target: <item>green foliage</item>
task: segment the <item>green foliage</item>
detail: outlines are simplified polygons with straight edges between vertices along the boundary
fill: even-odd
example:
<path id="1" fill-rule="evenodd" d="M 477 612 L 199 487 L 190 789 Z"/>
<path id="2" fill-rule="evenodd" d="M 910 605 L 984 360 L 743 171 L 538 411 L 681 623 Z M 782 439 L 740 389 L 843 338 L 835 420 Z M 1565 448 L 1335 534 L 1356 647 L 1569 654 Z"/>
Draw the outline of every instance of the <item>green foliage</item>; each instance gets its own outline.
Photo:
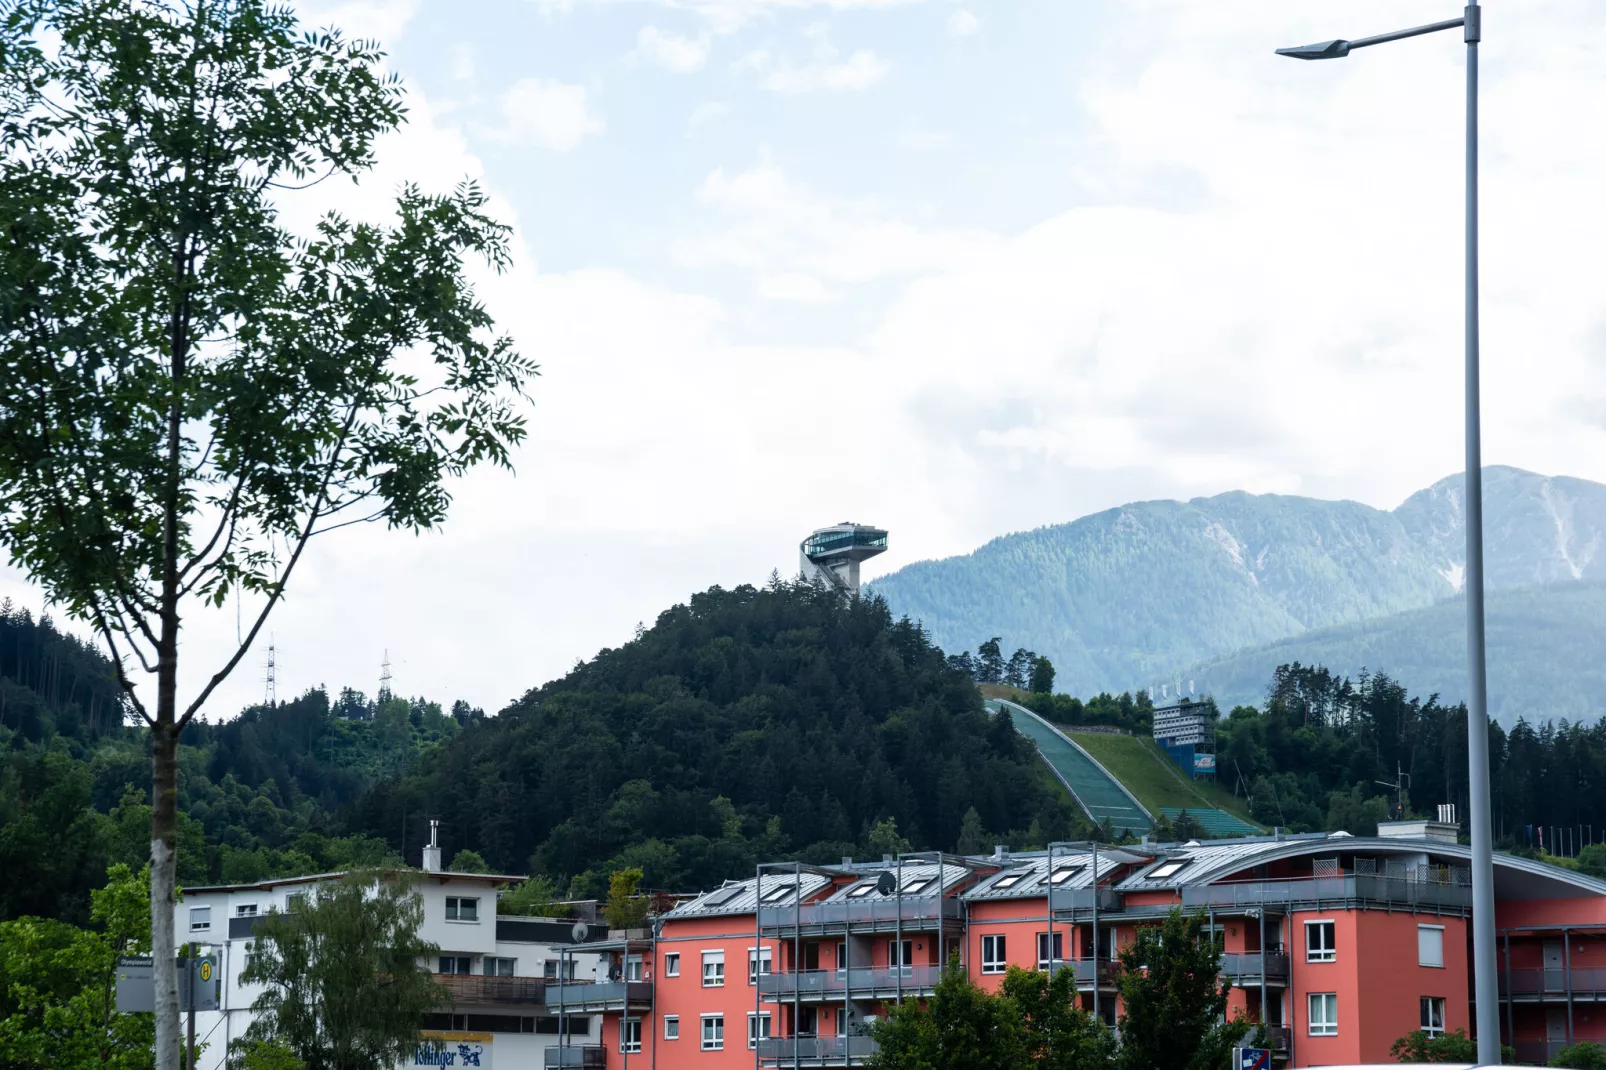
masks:
<path id="1" fill-rule="evenodd" d="M 499 915 L 510 915 L 540 917 L 567 917 L 570 911 L 568 907 L 560 904 L 560 894 L 555 882 L 549 876 L 537 875 L 501 893 L 497 907 Z"/>
<path id="2" fill-rule="evenodd" d="M 1101 1022 L 1080 1008 L 1073 969 L 1062 969 L 1050 976 L 1044 971 L 1029 971 L 1010 966 L 1001 988 L 1001 996 L 1011 1003 L 1022 1020 L 1028 1064 L 1038 1070 L 1103 1070 L 1111 1065 L 1116 1053 L 1115 1035 Z"/>
<path id="3" fill-rule="evenodd" d="M 304 1064 L 288 1046 L 278 1043 L 243 1037 L 232 1042 L 228 1055 L 227 1070 L 304 1070 Z"/>
<path id="4" fill-rule="evenodd" d="M 145 1070 L 152 1066 L 154 1040 L 151 1016 L 116 1013 L 114 1000 L 117 957 L 150 953 L 149 870 L 137 874 L 121 864 L 111 867 L 105 887 L 92 892 L 92 928 L 85 930 L 63 922 L 30 917 L 0 922 L 0 1051 L 9 1070 L 55 1070 L 60 1067 L 102 1067 L 106 1070 Z"/>
<path id="5" fill-rule="evenodd" d="M 488 865 L 479 853 L 471 849 L 465 849 L 457 851 L 447 868 L 450 872 L 483 874 L 489 872 Z"/>
<path id="6" fill-rule="evenodd" d="M 988 853 L 991 846 L 989 835 L 982 822 L 979 812 L 972 806 L 967 809 L 962 820 L 958 839 L 955 849 L 957 853 L 965 855 L 976 855 Z"/>
<path id="7" fill-rule="evenodd" d="M 1459 1029 L 1435 1036 L 1431 1036 L 1420 1029 L 1413 1031 L 1395 1041 L 1390 1050 L 1390 1054 L 1398 1063 L 1477 1063 L 1477 1043 L 1463 1030 Z"/>
<path id="8" fill-rule="evenodd" d="M 1035 820 L 1046 837 L 1068 840 L 1077 830 L 1073 807 L 1017 733 L 986 716 L 972 681 L 953 669 L 915 623 L 894 620 L 884 604 L 868 597 L 850 601 L 811 586 L 776 582 L 764 588 L 710 589 L 662 613 L 654 626 L 619 649 L 607 650 L 490 719 L 473 721 L 404 776 L 379 785 L 351 809 L 355 829 L 393 837 L 398 813 L 436 813 L 449 828 L 477 829 L 475 848 L 498 871 L 528 865 L 580 899 L 606 895 L 605 875 L 639 867 L 646 888 L 695 888 L 750 873 L 757 862 L 797 856 L 835 862 L 844 854 L 879 856 L 907 845 L 947 849 L 957 841 L 966 810 L 975 808 L 984 828 L 1018 844 Z"/>
<path id="9" fill-rule="evenodd" d="M 1355 783 L 1347 793 L 1340 790 L 1330 791 L 1327 817 L 1325 826 L 1326 831 L 1346 831 L 1357 836 L 1376 836 L 1378 822 L 1388 821 L 1391 804 L 1387 796 L 1379 795 L 1363 798 L 1363 786 Z"/>
<path id="10" fill-rule="evenodd" d="M 1121 1021 L 1122 1046 L 1119 1055 L 1120 1070 L 1216 1070 L 1227 1063 L 1232 1048 L 1249 1028 L 1242 1019 L 1223 1020 L 1231 985 L 1220 977 L 1222 949 L 1220 941 L 1200 941 L 1204 914 L 1185 915 L 1180 908 L 1172 910 L 1160 925 L 1139 928 L 1136 940 L 1121 950 L 1119 984 L 1124 1011 Z"/>
<path id="11" fill-rule="evenodd" d="M 1562 1048 L 1548 1063 L 1549 1067 L 1566 1068 L 1570 1070 L 1606 1070 L 1606 1048 L 1597 1043 L 1585 1041 Z"/>
<path id="12" fill-rule="evenodd" d="M 1592 843 L 1579 850 L 1576 860 L 1579 869 L 1586 874 L 1599 878 L 1606 879 L 1606 843 Z"/>
<path id="13" fill-rule="evenodd" d="M 1012 1001 L 980 990 L 956 961 L 949 962 L 929 1001 L 909 1001 L 891 1008 L 885 1019 L 873 1024 L 871 1034 L 880 1047 L 868 1064 L 881 1070 L 973 1070 L 982 1066 L 994 1070 L 1027 1070 L 1032 1066 L 1024 1019 Z"/>
<path id="14" fill-rule="evenodd" d="M 1038 694 L 1051 694 L 1053 690 L 1055 671 L 1052 662 L 1046 657 L 1037 657 L 1033 663 L 1029 681 L 1029 691 Z"/>
<path id="15" fill-rule="evenodd" d="M 607 902 L 603 906 L 603 913 L 611 929 L 622 930 L 642 927 L 647 920 L 650 904 L 648 899 L 636 893 L 643 876 L 643 871 L 637 867 L 617 870 L 610 876 Z"/>
<path id="16" fill-rule="evenodd" d="M 286 1049 L 308 1070 L 366 1070 L 399 1062 L 419 1042 L 421 1017 L 447 1002 L 446 992 L 417 961 L 433 956 L 438 949 L 418 937 L 423 905 L 406 880 L 359 873 L 314 888 L 296 914 L 269 913 L 256 930 L 255 951 L 241 975 L 242 983 L 266 986 L 252 1006 L 257 1016 L 245 1039 Z"/>

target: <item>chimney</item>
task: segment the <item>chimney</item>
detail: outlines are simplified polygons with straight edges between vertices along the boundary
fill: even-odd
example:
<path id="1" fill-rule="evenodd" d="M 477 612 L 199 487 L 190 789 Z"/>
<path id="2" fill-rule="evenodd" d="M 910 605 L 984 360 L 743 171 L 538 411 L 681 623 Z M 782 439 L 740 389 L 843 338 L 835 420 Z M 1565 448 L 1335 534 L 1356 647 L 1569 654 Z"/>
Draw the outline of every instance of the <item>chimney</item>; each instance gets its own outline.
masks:
<path id="1" fill-rule="evenodd" d="M 853 865 L 853 858 L 850 856 L 843 856 L 842 861 L 842 867 L 849 867 Z"/>
<path id="2" fill-rule="evenodd" d="M 996 844 L 992 856 L 992 860 L 998 862 L 1005 862 L 1009 861 L 1009 849 L 1007 844 Z"/>
<path id="3" fill-rule="evenodd" d="M 430 835 L 429 843 L 423 848 L 422 863 L 423 870 L 428 873 L 438 873 L 442 871 L 441 858 L 441 850 L 438 844 L 438 820 L 432 818 L 429 823 Z"/>
<path id="4" fill-rule="evenodd" d="M 884 864 L 892 864 L 895 860 L 893 854 L 884 854 L 882 860 Z"/>

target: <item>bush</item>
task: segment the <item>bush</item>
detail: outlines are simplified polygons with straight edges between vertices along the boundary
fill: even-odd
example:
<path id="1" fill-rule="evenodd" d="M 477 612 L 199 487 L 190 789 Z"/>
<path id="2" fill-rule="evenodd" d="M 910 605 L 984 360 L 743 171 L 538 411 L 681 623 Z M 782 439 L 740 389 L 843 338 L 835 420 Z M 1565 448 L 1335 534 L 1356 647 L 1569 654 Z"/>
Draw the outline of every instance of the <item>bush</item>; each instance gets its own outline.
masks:
<path id="1" fill-rule="evenodd" d="M 1606 1070 L 1606 1048 L 1591 1042 L 1580 1042 L 1562 1049 L 1549 1062 L 1549 1067 L 1568 1068 L 1572 1070 Z"/>

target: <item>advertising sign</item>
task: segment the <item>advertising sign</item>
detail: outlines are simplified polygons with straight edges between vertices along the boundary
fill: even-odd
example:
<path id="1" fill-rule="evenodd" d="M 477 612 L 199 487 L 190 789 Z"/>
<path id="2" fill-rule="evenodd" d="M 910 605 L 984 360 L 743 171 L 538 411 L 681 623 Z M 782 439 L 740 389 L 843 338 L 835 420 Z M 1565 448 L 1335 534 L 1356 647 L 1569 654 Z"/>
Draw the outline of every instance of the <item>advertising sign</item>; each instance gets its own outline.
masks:
<path id="1" fill-rule="evenodd" d="M 1193 770 L 1196 774 L 1205 773 L 1215 774 L 1216 770 L 1216 754 L 1202 754 L 1196 753 L 1193 758 Z"/>
<path id="2" fill-rule="evenodd" d="M 484 1033 L 425 1031 L 410 1060 L 404 1060 L 403 1066 L 410 1068 L 452 1068 L 456 1070 L 466 1067 L 487 1070 L 492 1068 L 493 1034 Z"/>

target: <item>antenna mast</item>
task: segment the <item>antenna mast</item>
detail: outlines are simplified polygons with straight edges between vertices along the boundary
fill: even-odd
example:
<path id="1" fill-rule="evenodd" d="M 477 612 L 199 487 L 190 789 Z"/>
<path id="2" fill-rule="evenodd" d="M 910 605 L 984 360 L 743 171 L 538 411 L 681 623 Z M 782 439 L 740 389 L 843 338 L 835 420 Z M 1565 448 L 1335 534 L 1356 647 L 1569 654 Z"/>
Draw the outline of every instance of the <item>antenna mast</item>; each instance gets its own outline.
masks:
<path id="1" fill-rule="evenodd" d="M 388 649 L 386 649 L 383 657 L 377 701 L 381 703 L 388 701 L 392 696 L 391 685 L 392 677 L 391 666 L 388 654 Z"/>
<path id="2" fill-rule="evenodd" d="M 276 705 L 276 655 L 275 642 L 270 634 L 270 642 L 267 653 L 265 676 L 265 705 L 271 708 Z"/>

